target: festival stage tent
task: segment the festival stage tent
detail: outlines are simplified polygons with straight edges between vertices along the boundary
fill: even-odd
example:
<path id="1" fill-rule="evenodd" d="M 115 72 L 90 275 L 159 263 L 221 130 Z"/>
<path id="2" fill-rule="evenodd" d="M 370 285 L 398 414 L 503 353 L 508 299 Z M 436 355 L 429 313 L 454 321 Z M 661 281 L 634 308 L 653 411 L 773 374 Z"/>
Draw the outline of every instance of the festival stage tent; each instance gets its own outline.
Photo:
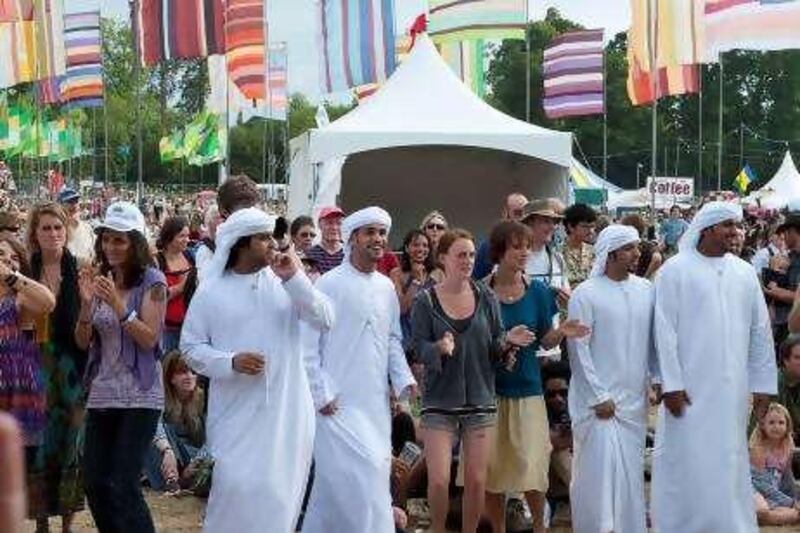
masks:
<path id="1" fill-rule="evenodd" d="M 347 213 L 368 205 L 381 205 L 394 216 L 394 241 L 421 220 L 432 209 L 441 209 L 452 223 L 482 234 L 498 219 L 504 196 L 517 190 L 531 197 L 568 197 L 567 176 L 571 163 L 571 134 L 549 130 L 514 119 L 493 108 L 477 97 L 452 72 L 426 35 L 420 35 L 410 54 L 381 89 L 351 112 L 326 126 L 311 130 L 291 141 L 291 167 L 288 215 L 315 214 L 324 206 L 338 203 Z"/>
<path id="2" fill-rule="evenodd" d="M 790 153 L 788 149 L 781 165 L 774 176 L 758 190 L 754 191 L 744 199 L 744 203 L 752 205 L 757 205 L 764 209 L 773 210 L 781 209 L 787 206 L 791 202 L 795 202 L 800 201 L 800 175 L 794 163 Z"/>

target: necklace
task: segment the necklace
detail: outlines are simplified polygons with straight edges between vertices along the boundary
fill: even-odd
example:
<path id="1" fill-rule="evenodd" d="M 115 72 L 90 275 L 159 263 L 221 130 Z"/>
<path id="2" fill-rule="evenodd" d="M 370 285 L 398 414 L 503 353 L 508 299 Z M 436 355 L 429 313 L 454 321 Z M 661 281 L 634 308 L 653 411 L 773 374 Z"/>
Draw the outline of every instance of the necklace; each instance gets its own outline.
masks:
<path id="1" fill-rule="evenodd" d="M 46 286 L 50 289 L 53 294 L 57 296 L 61 281 L 61 275 L 60 264 L 44 266 L 42 270 L 42 280 Z"/>

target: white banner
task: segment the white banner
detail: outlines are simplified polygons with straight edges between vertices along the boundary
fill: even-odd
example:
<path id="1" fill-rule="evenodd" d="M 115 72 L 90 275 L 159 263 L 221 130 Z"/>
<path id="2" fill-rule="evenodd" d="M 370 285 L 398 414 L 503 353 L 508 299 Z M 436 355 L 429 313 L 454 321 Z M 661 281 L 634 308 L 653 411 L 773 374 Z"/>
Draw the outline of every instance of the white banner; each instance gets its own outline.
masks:
<path id="1" fill-rule="evenodd" d="M 648 177 L 647 182 L 648 197 L 655 193 L 655 200 L 656 208 L 660 209 L 667 208 L 676 204 L 692 204 L 694 197 L 694 178 L 672 177 Z"/>

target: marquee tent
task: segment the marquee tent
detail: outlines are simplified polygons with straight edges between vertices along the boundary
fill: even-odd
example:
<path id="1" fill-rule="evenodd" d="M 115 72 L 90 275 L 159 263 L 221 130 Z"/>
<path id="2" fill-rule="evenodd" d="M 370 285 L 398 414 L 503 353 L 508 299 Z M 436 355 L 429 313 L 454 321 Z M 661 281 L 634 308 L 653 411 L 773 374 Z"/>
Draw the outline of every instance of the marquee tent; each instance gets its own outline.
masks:
<path id="1" fill-rule="evenodd" d="M 765 184 L 759 189 L 753 192 L 745 198 L 745 203 L 758 205 L 764 209 L 777 210 L 787 206 L 787 204 L 800 201 L 800 175 L 794 163 L 790 153 L 788 149 L 782 163 L 775 175 Z"/>
<path id="2" fill-rule="evenodd" d="M 351 112 L 326 126 L 309 131 L 291 141 L 289 217 L 318 212 L 323 206 L 338 203 L 347 212 L 371 204 L 382 205 L 394 216 L 396 230 L 394 236 L 416 225 L 428 211 L 440 208 L 453 223 L 481 234 L 497 219 L 504 195 L 517 190 L 531 197 L 567 197 L 567 175 L 571 162 L 571 134 L 549 130 L 514 119 L 491 107 L 472 93 L 451 71 L 427 36 L 422 34 L 408 57 L 381 89 Z"/>

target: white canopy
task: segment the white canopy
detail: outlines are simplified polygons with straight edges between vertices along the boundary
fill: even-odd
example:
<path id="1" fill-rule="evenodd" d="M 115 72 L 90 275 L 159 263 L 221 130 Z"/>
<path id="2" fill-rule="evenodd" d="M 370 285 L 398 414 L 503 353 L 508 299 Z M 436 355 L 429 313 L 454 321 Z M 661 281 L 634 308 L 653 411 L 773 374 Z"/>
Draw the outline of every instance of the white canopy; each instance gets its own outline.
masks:
<path id="1" fill-rule="evenodd" d="M 426 213 L 434 209 L 442 210 L 453 225 L 465 227 L 480 235 L 486 232 L 499 215 L 504 196 L 517 190 L 530 197 L 559 197 L 566 200 L 568 170 L 571 164 L 571 134 L 549 130 L 517 120 L 498 111 L 473 94 L 453 73 L 439 55 L 429 38 L 422 34 L 407 58 L 382 88 L 354 110 L 328 125 L 308 132 L 292 140 L 289 215 L 316 214 L 322 206 L 338 203 L 346 212 L 371 204 L 383 205 L 394 217 L 394 237 L 415 226 Z"/>
<path id="2" fill-rule="evenodd" d="M 544 160 L 567 168 L 571 163 L 571 134 L 549 130 L 517 120 L 495 109 L 476 96 L 455 75 L 442 59 L 427 35 L 420 35 L 410 54 L 382 88 L 356 109 L 324 128 L 313 131 L 311 135 L 310 157 L 313 163 L 324 162 L 333 157 L 389 147 L 431 145 L 472 146 L 506 151 Z"/>
<path id="3" fill-rule="evenodd" d="M 762 208 L 775 210 L 784 208 L 791 202 L 795 201 L 800 201 L 800 175 L 794 163 L 790 153 L 788 149 L 782 163 L 778 170 L 771 180 L 765 184 L 758 190 L 753 192 L 745 199 L 745 203 L 752 204 L 759 204 Z"/>

